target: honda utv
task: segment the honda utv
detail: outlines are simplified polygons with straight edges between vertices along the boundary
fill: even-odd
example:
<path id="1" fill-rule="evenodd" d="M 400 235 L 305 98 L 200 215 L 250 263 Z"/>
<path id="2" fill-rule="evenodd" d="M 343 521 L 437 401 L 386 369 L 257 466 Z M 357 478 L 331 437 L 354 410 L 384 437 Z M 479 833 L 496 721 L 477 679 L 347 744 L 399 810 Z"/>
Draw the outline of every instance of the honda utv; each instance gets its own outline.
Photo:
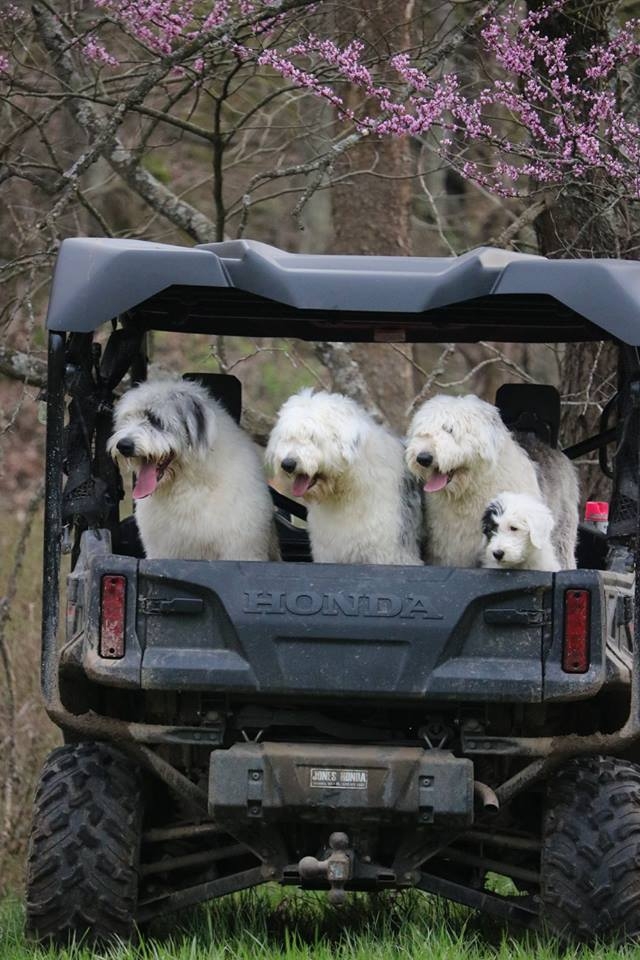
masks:
<path id="1" fill-rule="evenodd" d="M 327 893 L 336 905 L 350 892 L 416 889 L 525 925 L 579 938 L 640 934 L 640 658 L 637 633 L 640 373 L 640 265 L 614 260 L 555 261 L 482 247 L 456 259 L 293 255 L 254 241 L 232 241 L 188 248 L 127 240 L 71 239 L 61 244 L 48 311 L 47 437 L 41 686 L 47 711 L 65 740 L 44 762 L 35 802 L 27 877 L 27 927 L 40 939 L 125 937 L 154 917 L 268 882 Z M 312 563 L 302 506 L 272 491 L 282 561 L 257 562 L 145 559 L 133 516 L 123 516 L 124 482 L 106 449 L 116 396 L 146 378 L 148 333 L 154 331 L 326 341 L 428 343 L 612 341 L 618 354 L 617 388 L 595 436 L 571 438 L 570 459 L 596 453 L 612 484 L 608 529 L 581 528 L 576 569 L 557 572 Z M 506 425 L 557 446 L 560 397 L 549 385 L 506 384 L 496 401 Z M 237 420 L 243 415 L 240 384 L 233 376 L 181 372 L 198 378 Z M 503 896 L 486 888 L 488 872 L 510 878 L 517 892 Z M 65 584 L 60 582 L 63 553 L 71 563 Z"/>

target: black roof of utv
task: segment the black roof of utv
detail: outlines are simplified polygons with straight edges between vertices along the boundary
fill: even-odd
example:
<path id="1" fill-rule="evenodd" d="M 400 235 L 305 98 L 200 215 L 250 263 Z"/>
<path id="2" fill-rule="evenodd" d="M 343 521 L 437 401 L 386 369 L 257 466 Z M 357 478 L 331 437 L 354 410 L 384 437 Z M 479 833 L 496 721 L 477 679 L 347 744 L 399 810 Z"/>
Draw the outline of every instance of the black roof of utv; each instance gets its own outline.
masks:
<path id="1" fill-rule="evenodd" d="M 554 260 L 481 246 L 457 258 L 429 258 L 291 254 L 260 242 L 240 240 L 187 247 L 132 240 L 77 238 L 63 241 L 56 265 L 47 321 L 50 330 L 88 332 L 119 316 L 141 328 L 252 336 L 286 336 L 309 340 L 441 342 L 489 340 L 542 342 L 614 339 L 640 346 L 640 263 L 620 260 Z"/>

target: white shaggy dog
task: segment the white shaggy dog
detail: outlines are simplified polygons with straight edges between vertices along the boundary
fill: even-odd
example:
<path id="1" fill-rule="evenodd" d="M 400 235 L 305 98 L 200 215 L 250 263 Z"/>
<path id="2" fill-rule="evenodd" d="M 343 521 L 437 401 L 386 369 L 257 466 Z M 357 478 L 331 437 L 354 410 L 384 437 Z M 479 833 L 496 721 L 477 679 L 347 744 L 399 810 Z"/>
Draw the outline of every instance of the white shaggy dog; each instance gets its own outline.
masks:
<path id="1" fill-rule="evenodd" d="M 272 504 L 262 467 L 260 455 L 252 441 L 202 385 L 188 381 L 164 379 L 143 383 L 129 390 L 117 403 L 114 413 L 114 431 L 108 442 L 108 450 L 115 459 L 136 471 L 137 478 L 133 493 L 136 504 L 135 517 L 147 557 L 222 560 L 265 560 L 278 558 Z"/>
<path id="2" fill-rule="evenodd" d="M 482 544 L 480 520 L 488 502 L 507 488 L 540 497 L 540 490 L 534 465 L 503 423 L 497 408 L 473 395 L 457 397 L 437 395 L 424 403 L 415 414 L 410 425 L 407 441 L 406 461 L 411 472 L 421 480 L 426 492 L 425 515 L 427 562 L 437 565 L 467 567 L 476 565 Z"/>
<path id="3" fill-rule="evenodd" d="M 527 494 L 520 494 L 507 491 L 500 494 L 487 506 L 482 518 L 482 527 L 485 543 L 481 558 L 481 566 L 486 568 L 555 571 L 561 569 L 551 538 L 554 521 L 550 508 L 540 499 Z"/>
<path id="4" fill-rule="evenodd" d="M 266 459 L 273 472 L 286 481 L 292 495 L 303 498 L 308 508 L 308 525 L 314 561 L 344 563 L 421 564 L 419 544 L 421 521 L 420 490 L 405 470 L 401 441 L 379 425 L 354 401 L 340 394 L 305 390 L 287 399 L 280 411 L 267 447 Z"/>

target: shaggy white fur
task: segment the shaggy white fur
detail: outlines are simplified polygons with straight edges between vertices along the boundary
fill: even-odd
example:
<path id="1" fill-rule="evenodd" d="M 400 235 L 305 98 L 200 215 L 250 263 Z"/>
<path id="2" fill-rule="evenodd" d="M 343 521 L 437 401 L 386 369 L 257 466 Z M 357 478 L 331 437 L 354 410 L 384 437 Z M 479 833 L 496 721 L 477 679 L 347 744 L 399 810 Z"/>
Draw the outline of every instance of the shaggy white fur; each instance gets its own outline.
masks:
<path id="1" fill-rule="evenodd" d="M 421 521 L 420 492 L 418 486 L 406 472 L 401 441 L 375 422 L 358 404 L 343 395 L 306 389 L 288 399 L 282 407 L 267 446 L 266 462 L 294 496 L 303 498 L 308 508 L 308 523 L 313 559 L 320 562 L 399 564 L 417 564 L 421 562 L 419 544 Z"/>
<path id="2" fill-rule="evenodd" d="M 144 383 L 128 391 L 117 403 L 114 414 L 114 431 L 108 443 L 108 450 L 115 459 L 133 469 L 138 477 L 132 494 L 136 503 L 135 516 L 147 557 L 222 560 L 265 560 L 278 558 L 271 499 L 263 472 L 260 455 L 253 442 L 203 386 L 189 381 L 163 379 Z"/>
<path id="3" fill-rule="evenodd" d="M 482 518 L 482 530 L 485 542 L 480 565 L 487 568 L 506 569 L 522 569 L 548 571 L 557 571 L 561 567 L 551 539 L 554 519 L 550 509 L 540 498 L 506 491 L 498 495 L 487 507 Z"/>
<path id="4" fill-rule="evenodd" d="M 410 471 L 424 483 L 427 562 L 436 565 L 467 567 L 476 565 L 482 545 L 480 522 L 487 503 L 506 488 L 540 497 L 540 490 L 534 465 L 503 423 L 497 408 L 473 395 L 458 397 L 437 395 L 424 403 L 415 414 L 410 425 L 407 441 L 406 460 Z"/>

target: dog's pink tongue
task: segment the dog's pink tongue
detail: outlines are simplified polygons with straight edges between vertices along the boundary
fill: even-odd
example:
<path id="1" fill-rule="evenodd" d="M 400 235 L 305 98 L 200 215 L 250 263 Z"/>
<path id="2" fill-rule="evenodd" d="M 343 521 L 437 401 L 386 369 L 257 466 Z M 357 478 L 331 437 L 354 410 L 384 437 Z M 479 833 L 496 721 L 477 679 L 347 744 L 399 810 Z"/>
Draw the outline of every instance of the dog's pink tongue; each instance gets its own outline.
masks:
<path id="1" fill-rule="evenodd" d="M 152 462 L 147 462 L 140 467 L 132 495 L 134 499 L 142 499 L 152 494 L 157 486 L 157 481 L 156 464 Z"/>
<path id="2" fill-rule="evenodd" d="M 425 484 L 423 489 L 427 492 L 436 492 L 444 488 L 448 482 L 448 475 L 434 471 L 429 480 Z"/>
<path id="3" fill-rule="evenodd" d="M 293 496 L 300 497 L 306 493 L 311 484 L 311 478 L 305 474 L 300 474 L 295 477 L 292 489 Z"/>

